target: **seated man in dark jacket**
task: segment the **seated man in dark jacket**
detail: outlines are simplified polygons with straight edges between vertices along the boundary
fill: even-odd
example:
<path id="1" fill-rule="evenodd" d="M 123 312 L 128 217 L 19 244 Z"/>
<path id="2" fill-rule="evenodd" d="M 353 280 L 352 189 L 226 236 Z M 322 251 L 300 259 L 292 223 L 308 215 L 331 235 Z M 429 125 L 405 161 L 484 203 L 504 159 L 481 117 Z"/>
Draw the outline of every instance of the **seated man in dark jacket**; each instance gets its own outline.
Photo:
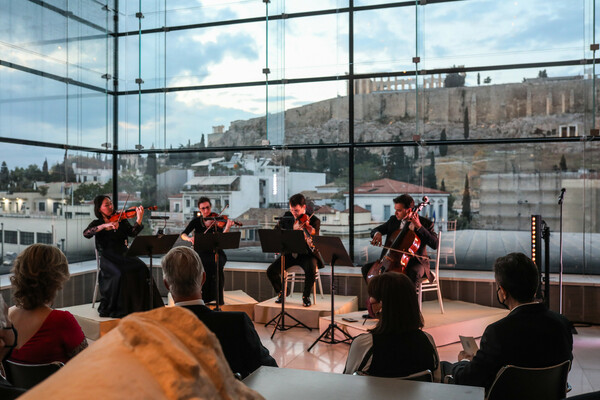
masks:
<path id="1" fill-rule="evenodd" d="M 444 362 L 443 371 L 453 375 L 455 383 L 458 384 L 485 387 L 488 391 L 498 372 L 505 365 L 536 368 L 552 366 L 573 358 L 572 352 L 573 340 L 570 322 L 564 316 L 548 310 L 544 304 L 533 301 L 538 285 L 538 270 L 532 260 L 522 253 L 512 253 L 496 260 L 494 267 L 498 301 L 511 311 L 506 317 L 488 326 L 485 330 L 481 339 L 480 348 L 473 357 L 462 351 L 458 355 L 459 362 L 455 364 Z"/>
<path id="2" fill-rule="evenodd" d="M 214 312 L 204 305 L 202 298 L 202 285 L 205 280 L 205 274 L 200 258 L 194 250 L 188 247 L 175 247 L 169 251 L 162 261 L 162 268 L 166 287 L 170 291 L 176 306 L 182 306 L 192 311 L 218 338 L 226 358 L 233 372 L 238 373 L 244 378 L 262 365 L 278 367 L 275 360 L 269 355 L 269 351 L 263 346 L 251 320 L 244 312 Z"/>

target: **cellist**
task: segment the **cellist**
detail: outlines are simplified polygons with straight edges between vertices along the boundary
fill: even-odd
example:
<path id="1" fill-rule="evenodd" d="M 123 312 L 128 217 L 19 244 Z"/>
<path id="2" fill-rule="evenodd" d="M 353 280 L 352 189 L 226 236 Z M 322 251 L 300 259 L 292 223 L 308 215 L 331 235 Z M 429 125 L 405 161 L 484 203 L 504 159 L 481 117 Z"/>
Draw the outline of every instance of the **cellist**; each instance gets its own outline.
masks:
<path id="1" fill-rule="evenodd" d="M 415 253 L 418 257 L 413 256 L 409 260 L 405 270 L 406 274 L 416 285 L 421 278 L 426 278 L 431 282 L 434 280 L 433 275 L 430 270 L 426 247 L 428 246 L 433 249 L 437 249 L 438 243 L 438 239 L 437 235 L 434 231 L 434 226 L 433 222 L 426 218 L 419 216 L 418 213 L 412 211 L 415 204 L 413 198 L 407 194 L 403 194 L 393 199 L 395 212 L 385 223 L 371 230 L 372 244 L 379 246 L 382 244 L 383 236 L 386 236 L 385 246 L 390 245 L 397 234 L 403 230 L 405 224 L 410 224 L 409 227 L 422 242 Z M 362 274 L 366 281 L 368 273 L 373 263 L 368 263 L 361 267 Z M 383 249 L 382 256 L 387 250 Z"/>

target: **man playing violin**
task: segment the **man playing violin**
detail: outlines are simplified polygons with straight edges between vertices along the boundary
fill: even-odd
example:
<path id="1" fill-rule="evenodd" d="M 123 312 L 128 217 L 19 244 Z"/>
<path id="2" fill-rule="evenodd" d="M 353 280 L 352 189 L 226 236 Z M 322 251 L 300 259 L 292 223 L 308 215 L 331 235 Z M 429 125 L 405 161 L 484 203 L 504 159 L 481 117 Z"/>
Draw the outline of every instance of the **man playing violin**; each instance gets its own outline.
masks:
<path id="1" fill-rule="evenodd" d="M 386 235 L 386 247 L 392 243 L 390 239 L 393 234 L 402 230 L 408 222 L 410 228 L 421 241 L 420 245 L 414 256 L 410 258 L 405 270 L 406 275 L 417 285 L 420 279 L 426 277 L 431 283 L 434 278 L 430 270 L 426 248 L 427 246 L 437 250 L 438 242 L 437 234 L 433 230 L 434 226 L 433 222 L 426 218 L 419 216 L 418 213 L 412 211 L 415 204 L 413 199 L 409 194 L 404 194 L 393 199 L 395 214 L 388 219 L 385 223 L 371 230 L 372 244 L 378 246 L 382 246 L 383 235 Z M 365 281 L 373 263 L 368 263 L 361 268 Z M 381 255 L 382 258 L 386 250 L 384 248 Z"/>
<path id="2" fill-rule="evenodd" d="M 91 222 L 82 234 L 87 238 L 95 237 L 95 246 L 99 254 L 100 270 L 98 281 L 101 298 L 98 309 L 100 317 L 107 317 L 120 318 L 132 312 L 143 311 L 165 305 L 154 283 L 152 299 L 148 287 L 150 275 L 147 265 L 137 257 L 126 256 L 128 237 L 136 237 L 143 229 L 142 221 L 144 210 L 143 206 L 136 207 L 135 211 L 115 212 L 110 196 L 100 195 L 94 199 L 94 212 L 97 219 Z M 126 218 L 130 215 L 137 219 L 133 227 Z"/>
<path id="3" fill-rule="evenodd" d="M 224 233 L 229 232 L 230 228 L 235 222 L 231 219 L 218 219 L 219 215 L 212 212 L 212 205 L 209 197 L 200 197 L 197 203 L 200 215 L 191 220 L 181 235 L 181 239 L 194 243 L 194 240 L 197 236 L 216 232 Z M 202 297 L 206 303 L 217 299 L 217 269 L 214 252 L 208 251 L 200 251 L 199 254 L 206 273 L 206 281 L 202 288 Z M 218 269 L 219 277 L 219 301 L 220 305 L 224 305 L 224 268 L 227 258 L 223 250 L 219 250 L 219 265 Z M 194 236 L 189 236 L 192 231 L 194 231 Z"/>
<path id="4" fill-rule="evenodd" d="M 305 196 L 299 193 L 290 197 L 289 202 L 290 215 L 290 219 L 293 218 L 293 225 L 287 227 L 285 215 L 280 221 L 275 229 L 286 229 L 303 230 L 306 237 L 311 237 L 319 234 L 320 226 L 320 219 L 314 215 L 310 216 L 306 215 L 306 201 Z M 314 284 L 316 267 L 323 268 L 323 264 L 313 252 L 309 250 L 308 254 L 286 254 L 286 268 L 296 265 L 300 266 L 304 270 L 305 278 L 302 300 L 304 308 L 311 305 L 310 295 Z M 283 294 L 281 278 L 281 255 L 267 268 L 267 275 L 275 291 L 279 293 L 275 302 L 280 303 L 283 298 Z"/>

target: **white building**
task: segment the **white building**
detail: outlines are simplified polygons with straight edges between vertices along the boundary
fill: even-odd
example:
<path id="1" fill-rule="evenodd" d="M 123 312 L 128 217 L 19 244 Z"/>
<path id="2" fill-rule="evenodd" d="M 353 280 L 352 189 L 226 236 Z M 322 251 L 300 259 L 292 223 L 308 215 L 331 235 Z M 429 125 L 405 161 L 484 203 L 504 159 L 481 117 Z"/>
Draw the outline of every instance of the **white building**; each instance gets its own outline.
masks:
<path id="1" fill-rule="evenodd" d="M 423 196 L 428 196 L 430 205 L 424 208 L 420 215 L 436 221 L 447 221 L 448 217 L 448 199 L 449 193 L 434 189 L 385 178 L 378 180 L 366 182 L 359 186 L 355 187 L 354 198 L 355 204 L 371 212 L 374 221 L 384 222 L 392 216 L 394 212 L 394 206 L 393 199 L 402 194 L 408 194 L 412 196 L 416 205 L 420 202 Z M 348 194 L 345 192 L 346 202 L 348 207 Z"/>
<path id="2" fill-rule="evenodd" d="M 321 225 L 320 234 L 325 235 L 334 235 L 336 236 L 347 235 L 349 231 L 349 208 L 343 211 L 339 211 L 327 206 L 322 206 L 314 214 L 321 219 Z M 373 223 L 371 216 L 371 212 L 359 206 L 354 206 L 354 231 L 356 235 L 367 234 L 379 224 L 374 222 Z"/>

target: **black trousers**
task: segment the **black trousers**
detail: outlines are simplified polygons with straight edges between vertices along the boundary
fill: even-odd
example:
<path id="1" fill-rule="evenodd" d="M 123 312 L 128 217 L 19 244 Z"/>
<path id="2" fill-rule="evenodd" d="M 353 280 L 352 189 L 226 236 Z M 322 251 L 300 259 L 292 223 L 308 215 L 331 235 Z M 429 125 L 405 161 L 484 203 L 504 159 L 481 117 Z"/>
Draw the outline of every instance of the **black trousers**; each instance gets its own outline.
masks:
<path id="1" fill-rule="evenodd" d="M 305 282 L 303 290 L 303 297 L 309 297 L 311 294 L 313 285 L 315 281 L 315 273 L 318 263 L 317 258 L 311 254 L 302 254 L 295 257 L 291 254 L 285 254 L 285 266 L 286 270 L 291 267 L 297 265 L 301 267 L 304 271 L 305 277 Z M 267 268 L 267 275 L 275 291 L 278 293 L 282 291 L 281 272 L 281 255 Z"/>
<path id="2" fill-rule="evenodd" d="M 206 280 L 202 288 L 202 298 L 207 303 L 212 301 L 216 301 L 217 293 L 217 272 L 219 279 L 219 284 L 218 288 L 219 292 L 219 304 L 224 305 L 224 282 L 225 278 L 224 273 L 224 266 L 227 260 L 225 253 L 219 251 L 219 264 L 218 269 L 215 262 L 215 254 L 212 252 L 201 252 L 199 253 L 206 275 Z"/>

